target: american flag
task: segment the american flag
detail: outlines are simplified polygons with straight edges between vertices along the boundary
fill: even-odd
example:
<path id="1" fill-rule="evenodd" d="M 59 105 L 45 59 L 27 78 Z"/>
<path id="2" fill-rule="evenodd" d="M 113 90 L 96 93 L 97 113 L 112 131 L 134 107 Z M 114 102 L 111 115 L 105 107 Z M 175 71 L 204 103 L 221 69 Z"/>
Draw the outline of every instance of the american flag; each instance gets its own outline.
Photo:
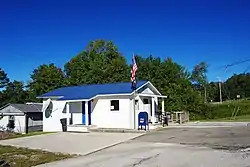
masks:
<path id="1" fill-rule="evenodd" d="M 131 72 L 131 77 L 132 85 L 132 89 L 136 89 L 136 72 L 138 68 L 137 67 L 137 66 L 134 54 L 133 55 L 132 62 L 133 64 Z"/>

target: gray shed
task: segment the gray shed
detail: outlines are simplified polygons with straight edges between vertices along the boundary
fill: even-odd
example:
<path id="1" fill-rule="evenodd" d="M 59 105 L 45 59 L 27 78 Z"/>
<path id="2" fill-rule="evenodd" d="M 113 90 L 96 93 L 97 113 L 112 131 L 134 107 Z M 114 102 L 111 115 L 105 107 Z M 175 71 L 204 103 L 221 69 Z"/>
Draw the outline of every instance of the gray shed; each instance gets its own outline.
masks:
<path id="1" fill-rule="evenodd" d="M 14 120 L 15 124 L 15 126 L 14 131 L 20 133 L 27 133 L 30 131 L 42 131 L 43 123 L 42 118 L 43 120 L 42 109 L 42 104 L 40 103 L 29 103 L 25 104 L 8 104 L 0 108 L 0 126 L 5 127 L 6 127 L 8 123 L 10 120 Z"/>

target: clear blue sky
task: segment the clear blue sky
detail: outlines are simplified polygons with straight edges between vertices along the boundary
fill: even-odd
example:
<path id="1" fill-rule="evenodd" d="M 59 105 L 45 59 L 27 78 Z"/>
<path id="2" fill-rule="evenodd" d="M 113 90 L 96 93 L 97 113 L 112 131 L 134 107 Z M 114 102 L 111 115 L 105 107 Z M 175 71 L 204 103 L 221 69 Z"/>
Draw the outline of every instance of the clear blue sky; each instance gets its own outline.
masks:
<path id="1" fill-rule="evenodd" d="M 170 56 L 175 61 L 185 66 L 189 69 L 201 61 L 206 61 L 210 65 L 208 76 L 210 80 L 217 80 L 218 75 L 224 80 L 234 72 L 243 72 L 250 63 L 238 66 L 222 72 L 222 67 L 229 63 L 246 58 L 250 58 L 250 0 L 164 0 L 116 0 L 112 1 L 82 0 L 21 0 L 0 1 L 0 67 L 6 71 L 11 79 L 28 81 L 32 70 L 41 64 L 46 63 L 54 63 L 61 67 L 84 48 L 90 40 L 101 39 L 113 40 L 130 63 L 132 53 L 142 54 L 146 56 L 150 54 L 164 58 Z"/>

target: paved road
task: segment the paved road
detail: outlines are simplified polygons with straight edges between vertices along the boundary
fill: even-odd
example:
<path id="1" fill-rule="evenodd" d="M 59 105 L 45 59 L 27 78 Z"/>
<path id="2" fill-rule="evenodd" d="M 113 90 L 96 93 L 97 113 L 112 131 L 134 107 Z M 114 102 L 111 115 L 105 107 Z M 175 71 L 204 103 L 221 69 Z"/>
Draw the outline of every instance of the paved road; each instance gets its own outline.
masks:
<path id="1" fill-rule="evenodd" d="M 204 146 L 221 149 L 238 150 L 236 149 L 246 148 L 250 147 L 250 127 L 243 126 L 241 127 L 223 127 L 217 128 L 219 127 L 213 128 L 169 128 L 158 131 L 136 139 L 136 141 L 150 142 L 171 143 L 175 143 L 191 145 L 197 145 Z"/>
<path id="2" fill-rule="evenodd" d="M 250 143 L 250 128 L 238 127 L 232 128 L 207 128 L 203 129 L 199 128 L 176 128 L 172 129 L 170 128 L 148 134 L 130 141 L 96 153 L 88 156 L 80 157 L 59 162 L 56 162 L 45 166 L 60 167 L 64 166 L 79 167 L 108 167 L 112 166 L 121 167 L 167 167 L 165 166 L 174 167 L 250 167 L 250 151 L 246 148 Z M 219 146 L 224 146 L 223 149 L 217 149 Z M 184 145 L 178 144 L 180 143 L 184 143 Z M 207 147 L 201 147 L 201 145 L 205 146 Z"/>

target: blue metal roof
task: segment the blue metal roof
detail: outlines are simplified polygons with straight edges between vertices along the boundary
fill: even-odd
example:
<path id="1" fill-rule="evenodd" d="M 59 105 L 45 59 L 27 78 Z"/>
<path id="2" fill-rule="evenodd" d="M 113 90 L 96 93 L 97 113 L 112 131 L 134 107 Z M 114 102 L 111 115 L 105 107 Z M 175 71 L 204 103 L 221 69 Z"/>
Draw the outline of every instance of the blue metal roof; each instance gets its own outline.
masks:
<path id="1" fill-rule="evenodd" d="M 37 97 L 40 98 L 44 98 L 61 96 L 60 100 L 72 100 L 85 99 L 89 99 L 97 95 L 112 94 L 125 94 L 132 93 L 131 84 L 131 82 L 122 82 L 118 83 L 100 84 L 94 84 L 75 86 L 64 87 L 57 89 L 53 90 L 40 96 Z M 146 81 L 138 81 L 137 84 L 137 88 L 138 88 L 148 82 Z"/>

